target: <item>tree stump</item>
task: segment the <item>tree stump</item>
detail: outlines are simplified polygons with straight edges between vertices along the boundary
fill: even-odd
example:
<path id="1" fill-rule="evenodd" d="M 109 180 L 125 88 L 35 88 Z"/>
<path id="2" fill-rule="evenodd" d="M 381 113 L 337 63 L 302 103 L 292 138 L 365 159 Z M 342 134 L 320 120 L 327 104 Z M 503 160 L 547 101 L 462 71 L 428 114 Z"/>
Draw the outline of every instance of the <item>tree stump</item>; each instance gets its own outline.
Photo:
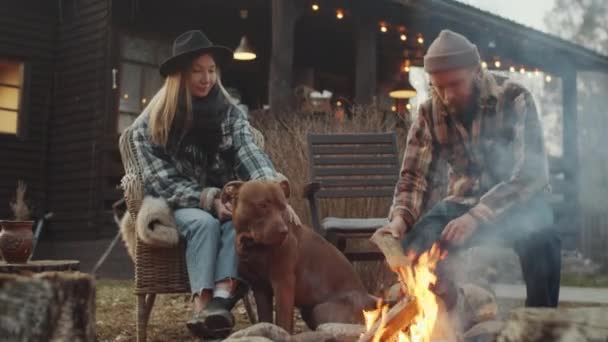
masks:
<path id="1" fill-rule="evenodd" d="M 95 340 L 95 288 L 93 278 L 83 273 L 72 272 L 68 273 L 56 272 L 47 272 L 28 276 L 0 274 L 0 336 L 9 341 L 90 341 Z"/>

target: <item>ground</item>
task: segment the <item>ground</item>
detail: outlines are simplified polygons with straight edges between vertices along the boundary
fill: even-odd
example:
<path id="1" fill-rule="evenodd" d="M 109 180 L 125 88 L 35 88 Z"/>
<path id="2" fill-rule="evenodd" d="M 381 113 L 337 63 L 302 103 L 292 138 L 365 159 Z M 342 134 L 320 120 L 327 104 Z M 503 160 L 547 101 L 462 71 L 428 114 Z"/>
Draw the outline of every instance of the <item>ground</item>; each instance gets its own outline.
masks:
<path id="1" fill-rule="evenodd" d="M 97 284 L 97 337 L 100 342 L 123 342 L 136 340 L 135 319 L 135 308 L 136 298 L 133 294 L 133 281 L 99 280 Z M 181 295 L 159 295 L 154 306 L 148 328 L 148 341 L 200 341 L 191 336 L 185 326 L 190 314 L 190 304 L 188 294 Z M 234 311 L 237 322 L 236 330 L 249 326 L 249 322 L 243 305 L 240 301 Z M 296 322 L 296 332 L 300 332 L 306 329 L 303 322 L 299 318 Z"/>
<path id="2" fill-rule="evenodd" d="M 128 281 L 99 280 L 97 284 L 97 334 L 99 342 L 120 342 L 136 340 L 135 327 L 135 297 L 132 292 L 133 282 Z M 190 307 L 188 295 L 158 295 L 152 314 L 148 330 L 148 341 L 199 341 L 190 335 L 185 327 L 185 323 L 189 317 Z M 510 310 L 524 305 L 522 300 L 501 299 L 498 304 L 501 318 L 505 318 Z M 237 330 L 245 327 L 250 324 L 243 306 L 240 302 L 234 311 L 237 321 Z M 300 332 L 306 329 L 302 320 L 296 319 L 296 332 Z M 565 303 L 559 305 L 571 307 L 581 305 Z"/>

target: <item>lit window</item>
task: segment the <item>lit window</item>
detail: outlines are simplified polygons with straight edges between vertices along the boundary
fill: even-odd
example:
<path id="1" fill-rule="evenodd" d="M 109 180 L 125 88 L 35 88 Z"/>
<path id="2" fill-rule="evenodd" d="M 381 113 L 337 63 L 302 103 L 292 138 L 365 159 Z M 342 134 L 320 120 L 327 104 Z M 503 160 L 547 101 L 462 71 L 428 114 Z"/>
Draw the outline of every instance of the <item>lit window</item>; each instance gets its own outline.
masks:
<path id="1" fill-rule="evenodd" d="M 23 86 L 23 63 L 15 61 L 0 59 L 0 134 L 17 134 L 19 129 L 19 116 L 21 96 L 21 90 Z"/>

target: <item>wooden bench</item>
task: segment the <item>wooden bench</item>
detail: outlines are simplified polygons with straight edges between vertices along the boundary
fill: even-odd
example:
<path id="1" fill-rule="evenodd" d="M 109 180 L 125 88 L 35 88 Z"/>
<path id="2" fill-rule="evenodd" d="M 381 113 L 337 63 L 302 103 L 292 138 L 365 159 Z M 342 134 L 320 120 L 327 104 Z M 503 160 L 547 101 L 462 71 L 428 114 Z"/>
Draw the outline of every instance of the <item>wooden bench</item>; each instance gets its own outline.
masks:
<path id="1" fill-rule="evenodd" d="M 350 261 L 383 259 L 379 252 L 373 251 L 346 250 L 347 240 L 369 238 L 379 228 L 388 222 L 386 217 L 372 218 L 365 218 L 365 212 L 359 214 L 364 218 L 320 217 L 319 199 L 362 198 L 392 198 L 399 171 L 398 151 L 395 133 L 364 133 L 360 134 L 308 134 L 308 142 L 310 177 L 310 183 L 304 188 L 304 196 L 309 200 L 313 227 L 317 232 L 324 236 L 346 255 Z"/>

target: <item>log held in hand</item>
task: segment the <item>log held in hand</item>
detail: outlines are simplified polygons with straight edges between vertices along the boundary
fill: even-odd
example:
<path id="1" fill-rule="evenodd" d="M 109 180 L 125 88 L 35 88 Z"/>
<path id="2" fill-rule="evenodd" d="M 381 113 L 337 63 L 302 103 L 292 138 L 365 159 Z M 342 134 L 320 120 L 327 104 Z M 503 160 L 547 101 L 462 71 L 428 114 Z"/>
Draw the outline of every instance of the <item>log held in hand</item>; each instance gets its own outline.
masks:
<path id="1" fill-rule="evenodd" d="M 369 331 L 368 331 L 360 337 L 359 342 L 365 342 L 372 341 L 378 331 L 380 335 L 380 341 L 388 341 L 397 336 L 398 332 L 410 326 L 419 312 L 417 300 L 414 298 L 413 300 L 403 299 L 388 311 L 384 319 L 380 318 L 376 321 Z"/>
<path id="2" fill-rule="evenodd" d="M 390 234 L 375 234 L 371 237 L 370 241 L 374 243 L 380 250 L 384 255 L 389 266 L 396 273 L 398 269 L 410 267 L 411 262 L 405 254 L 401 245 L 400 241 L 396 239 Z"/>

